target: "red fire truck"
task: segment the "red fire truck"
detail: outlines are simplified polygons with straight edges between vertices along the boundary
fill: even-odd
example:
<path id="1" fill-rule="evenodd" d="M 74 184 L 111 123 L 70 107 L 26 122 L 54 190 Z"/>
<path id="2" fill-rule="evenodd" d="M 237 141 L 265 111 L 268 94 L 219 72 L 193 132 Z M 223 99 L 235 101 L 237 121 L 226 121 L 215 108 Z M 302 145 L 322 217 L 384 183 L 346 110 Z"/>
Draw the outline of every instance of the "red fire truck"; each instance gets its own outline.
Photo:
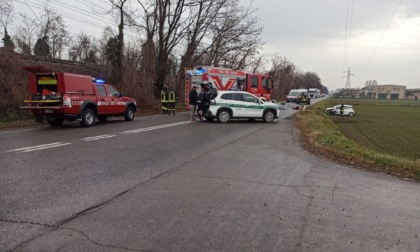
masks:
<path id="1" fill-rule="evenodd" d="M 92 76 L 61 72 L 55 72 L 43 66 L 28 66 L 22 68 L 30 72 L 29 77 L 29 99 L 24 101 L 26 105 L 20 107 L 23 109 L 31 109 L 36 121 L 41 122 L 45 120 L 52 126 L 61 126 L 65 119 L 70 121 L 79 120 L 82 126 L 89 127 L 94 124 L 96 118 L 101 121 L 106 121 L 109 116 L 123 116 L 126 121 L 133 121 L 136 109 L 136 103 L 135 99 L 125 96 L 114 87 L 108 84 L 103 80 L 92 78 Z"/>
<path id="2" fill-rule="evenodd" d="M 198 66 L 193 69 L 186 70 L 185 97 L 185 101 L 188 106 L 189 102 L 188 95 L 193 85 L 194 86 L 198 86 L 204 82 L 209 82 L 212 86 L 218 90 L 235 90 L 246 91 L 255 95 L 266 101 L 271 101 L 276 102 L 271 98 L 273 87 L 273 81 L 268 74 L 251 74 L 244 72 L 225 68 L 205 66 Z"/>

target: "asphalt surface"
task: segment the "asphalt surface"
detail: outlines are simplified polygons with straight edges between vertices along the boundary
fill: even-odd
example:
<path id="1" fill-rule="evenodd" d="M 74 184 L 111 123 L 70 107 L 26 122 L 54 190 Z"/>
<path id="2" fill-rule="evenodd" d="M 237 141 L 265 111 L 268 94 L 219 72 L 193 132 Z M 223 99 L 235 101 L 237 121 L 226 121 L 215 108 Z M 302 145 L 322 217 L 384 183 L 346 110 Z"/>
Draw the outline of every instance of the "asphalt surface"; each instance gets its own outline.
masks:
<path id="1" fill-rule="evenodd" d="M 78 123 L 69 123 L 60 128 L 45 126 L 0 132 L 0 251 L 420 251 L 420 185 L 381 174 L 367 172 L 343 166 L 306 152 L 297 142 L 297 134 L 290 116 L 295 111 L 288 109 L 281 111 L 282 117 L 270 125 L 257 121 L 238 120 L 225 124 L 192 122 L 188 121 L 188 113 L 179 113 L 175 116 L 161 115 L 136 118 L 132 123 L 118 118 L 87 128 L 80 127 Z"/>

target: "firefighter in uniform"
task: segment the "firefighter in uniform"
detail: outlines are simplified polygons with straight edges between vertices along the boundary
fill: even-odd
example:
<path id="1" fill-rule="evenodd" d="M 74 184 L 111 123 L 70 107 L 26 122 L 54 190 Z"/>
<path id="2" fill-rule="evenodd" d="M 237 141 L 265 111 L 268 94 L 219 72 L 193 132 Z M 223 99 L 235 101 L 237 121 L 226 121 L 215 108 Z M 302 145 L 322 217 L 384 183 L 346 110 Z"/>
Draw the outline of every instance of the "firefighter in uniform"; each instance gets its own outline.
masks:
<path id="1" fill-rule="evenodd" d="M 306 102 L 306 98 L 304 94 L 301 94 L 298 98 L 298 103 L 301 104 L 305 104 Z"/>
<path id="2" fill-rule="evenodd" d="M 169 94 L 168 103 L 168 115 L 171 115 L 171 111 L 173 115 L 175 115 L 175 111 L 176 99 L 175 93 L 173 89 L 173 85 L 171 85 L 168 94 Z"/>
<path id="3" fill-rule="evenodd" d="M 340 115 L 343 116 L 344 114 L 344 104 L 341 104 L 340 109 Z"/>
<path id="4" fill-rule="evenodd" d="M 168 88 L 165 84 L 161 92 L 161 98 L 162 110 L 162 114 L 164 114 L 168 113 L 168 105 L 169 93 Z"/>

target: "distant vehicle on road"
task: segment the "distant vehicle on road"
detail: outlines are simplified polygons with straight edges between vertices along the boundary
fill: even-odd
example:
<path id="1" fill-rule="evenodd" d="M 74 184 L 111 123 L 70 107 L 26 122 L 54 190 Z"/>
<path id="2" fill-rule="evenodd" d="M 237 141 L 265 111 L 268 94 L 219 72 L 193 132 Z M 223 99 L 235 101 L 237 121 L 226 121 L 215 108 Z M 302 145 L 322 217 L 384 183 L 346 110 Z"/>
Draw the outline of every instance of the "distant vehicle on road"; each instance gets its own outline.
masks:
<path id="1" fill-rule="evenodd" d="M 292 102 L 300 104 L 303 104 L 310 105 L 310 99 L 308 95 L 308 90 L 306 89 L 291 89 L 286 97 L 286 101 L 287 103 Z"/>
<path id="2" fill-rule="evenodd" d="M 234 118 L 257 119 L 261 119 L 265 122 L 270 123 L 280 116 L 280 107 L 278 104 L 271 102 L 265 102 L 258 97 L 250 93 L 242 91 L 219 91 L 217 97 L 211 101 L 209 110 L 206 115 L 206 119 L 209 120 L 216 118 L 219 123 L 225 123 Z"/>
<path id="3" fill-rule="evenodd" d="M 329 115 L 341 115 L 340 111 L 341 105 L 340 103 L 340 105 L 336 105 L 333 107 L 327 108 L 326 111 Z M 352 117 L 353 116 L 355 115 L 355 111 L 353 109 L 352 105 L 348 105 L 344 104 L 344 108 L 343 115 Z"/>
<path id="4" fill-rule="evenodd" d="M 309 92 L 308 93 L 310 98 L 319 98 L 320 96 L 320 90 L 317 88 L 309 88 Z"/>

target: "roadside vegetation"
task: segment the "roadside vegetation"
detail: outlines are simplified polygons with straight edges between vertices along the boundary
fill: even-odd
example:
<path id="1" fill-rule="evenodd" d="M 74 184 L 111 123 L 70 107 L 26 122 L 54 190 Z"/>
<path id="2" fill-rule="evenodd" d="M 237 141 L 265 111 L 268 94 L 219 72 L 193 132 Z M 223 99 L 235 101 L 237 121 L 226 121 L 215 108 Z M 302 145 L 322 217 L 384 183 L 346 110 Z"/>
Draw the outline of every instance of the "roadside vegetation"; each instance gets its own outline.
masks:
<path id="1" fill-rule="evenodd" d="M 26 111 L 22 111 L 17 108 L 4 112 L 5 113 L 0 113 L 0 129 L 12 128 L 19 127 L 31 126 L 36 125 L 36 124 L 31 114 L 30 114 Z"/>
<path id="2" fill-rule="evenodd" d="M 417 127 L 420 123 L 420 101 L 398 100 L 364 100 L 336 99 L 332 98 L 316 103 L 305 111 L 297 114 L 298 126 L 305 137 L 302 141 L 309 141 L 306 145 L 313 151 L 338 160 L 371 170 L 384 172 L 389 174 L 420 181 L 420 132 Z M 357 115 L 353 117 L 328 116 L 324 109 L 341 103 L 352 105 Z"/>

